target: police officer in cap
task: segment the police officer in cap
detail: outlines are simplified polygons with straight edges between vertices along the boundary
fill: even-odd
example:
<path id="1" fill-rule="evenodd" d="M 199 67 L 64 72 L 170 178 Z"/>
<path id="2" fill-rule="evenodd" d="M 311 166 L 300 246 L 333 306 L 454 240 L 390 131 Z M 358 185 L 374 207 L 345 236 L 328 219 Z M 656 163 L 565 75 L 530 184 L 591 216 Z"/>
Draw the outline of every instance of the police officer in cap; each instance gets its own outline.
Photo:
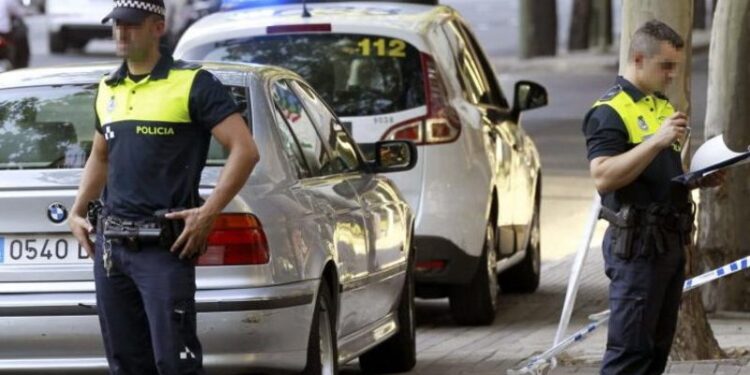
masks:
<path id="1" fill-rule="evenodd" d="M 671 27 L 653 19 L 638 28 L 632 37 L 624 75 L 617 78 L 615 86 L 596 102 L 585 118 L 583 128 L 586 140 L 591 175 L 602 198 L 602 212 L 616 214 L 616 220 L 611 218 L 603 243 L 605 271 L 610 280 L 609 297 L 610 316 L 607 346 L 601 370 L 601 374 L 660 374 L 664 370 L 673 340 L 684 279 L 684 245 L 690 242 L 694 211 L 689 198 L 689 189 L 699 187 L 714 187 L 723 183 L 724 173 L 710 174 L 689 187 L 673 182 L 672 178 L 683 173 L 680 152 L 689 135 L 688 119 L 686 115 L 675 110 L 663 93 L 676 74 L 679 64 L 683 63 L 683 40 Z"/>
<path id="2" fill-rule="evenodd" d="M 195 283 L 195 259 L 206 250 L 207 237 L 217 216 L 244 184 L 259 159 L 258 151 L 239 108 L 226 88 L 212 75 L 198 66 L 175 60 L 159 51 L 159 40 L 165 29 L 165 7 L 162 0 L 115 0 L 113 9 L 102 22 L 112 21 L 118 55 L 124 58 L 122 65 L 100 82 L 96 100 L 96 128 L 91 155 L 87 161 L 69 222 L 72 232 L 93 259 L 98 311 L 110 374 L 148 375 L 203 374 L 201 346 L 196 334 Z M 208 199 L 202 202 L 198 190 L 201 172 L 205 164 L 210 140 L 213 135 L 228 150 L 229 155 L 216 187 Z M 168 241 L 125 240 L 104 236 L 102 227 L 115 226 L 132 228 L 150 226 L 156 224 L 165 233 L 173 233 Z M 88 239 L 93 225 L 86 220 L 87 203 L 102 196 L 104 208 L 97 227 L 97 238 L 95 246 Z M 155 211 L 173 209 L 161 222 L 155 219 Z"/>

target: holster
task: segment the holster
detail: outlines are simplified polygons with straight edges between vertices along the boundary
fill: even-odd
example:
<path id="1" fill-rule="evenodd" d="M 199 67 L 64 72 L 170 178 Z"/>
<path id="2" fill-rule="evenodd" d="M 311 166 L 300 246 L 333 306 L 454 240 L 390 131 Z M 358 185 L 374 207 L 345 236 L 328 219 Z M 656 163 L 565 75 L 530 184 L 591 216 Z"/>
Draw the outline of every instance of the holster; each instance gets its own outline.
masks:
<path id="1" fill-rule="evenodd" d="M 184 220 L 180 219 L 169 219 L 164 216 L 171 212 L 175 212 L 185 210 L 182 208 L 172 208 L 170 209 L 164 209 L 156 211 L 154 214 L 156 221 L 160 226 L 162 230 L 159 240 L 159 246 L 170 249 L 174 243 L 181 234 L 185 226 Z"/>
<path id="2" fill-rule="evenodd" d="M 94 200 L 88 202 L 87 207 L 86 218 L 87 220 L 93 228 L 96 233 L 97 228 L 100 224 L 99 221 L 102 215 L 103 205 L 100 200 Z"/>
<path id="3" fill-rule="evenodd" d="M 613 232 L 614 246 L 611 252 L 616 256 L 625 260 L 632 258 L 633 254 L 633 245 L 637 222 L 636 210 L 630 205 L 624 205 L 619 212 L 616 213 L 603 205 L 600 211 L 600 218 L 607 220 L 611 224 Z"/>

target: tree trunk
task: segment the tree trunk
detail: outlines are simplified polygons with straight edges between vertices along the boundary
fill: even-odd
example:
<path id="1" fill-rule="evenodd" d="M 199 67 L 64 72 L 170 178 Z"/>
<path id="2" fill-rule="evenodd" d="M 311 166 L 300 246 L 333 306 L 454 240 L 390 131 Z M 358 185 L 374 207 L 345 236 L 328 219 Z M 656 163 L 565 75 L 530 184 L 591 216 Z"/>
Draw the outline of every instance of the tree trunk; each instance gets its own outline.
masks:
<path id="1" fill-rule="evenodd" d="M 700 292 L 696 289 L 683 295 L 677 329 L 670 357 L 674 361 L 719 359 L 727 357 L 716 340 L 711 327 L 707 319 Z M 687 257 L 686 272 L 689 278 L 700 273 L 702 263 L 695 246 L 688 246 L 686 250 Z"/>
<path id="2" fill-rule="evenodd" d="M 612 43 L 612 7 L 611 0 L 593 0 L 591 17 L 590 32 L 590 40 L 589 45 L 594 46 L 601 52 L 605 52 Z"/>
<path id="3" fill-rule="evenodd" d="M 746 109 L 750 99 L 750 51 L 747 47 L 750 43 L 750 0 L 721 0 L 715 12 L 710 45 L 708 98 L 705 133 L 706 138 L 723 133 L 728 146 L 737 151 L 745 151 L 750 143 L 750 114 Z M 708 265 L 712 268 L 726 264 L 749 254 L 750 232 L 747 227 L 750 222 L 750 170 L 747 165 L 729 169 L 725 184 L 720 188 L 702 190 L 699 216 L 700 230 L 698 243 Z M 707 286 L 708 305 L 717 310 L 750 311 L 750 274 L 743 272 L 722 279 Z"/>
<path id="4" fill-rule="evenodd" d="M 569 51 L 589 49 L 589 31 L 591 19 L 592 0 L 575 0 L 571 18 L 568 45 Z"/>
<path id="5" fill-rule="evenodd" d="M 557 40 L 557 15 L 556 0 L 520 0 L 520 6 L 521 20 L 520 25 L 521 29 L 520 36 L 520 57 L 525 59 L 540 56 L 553 56 L 556 54 Z"/>
<path id="6" fill-rule="evenodd" d="M 694 0 L 693 27 L 695 29 L 706 29 L 706 0 Z"/>
<path id="7" fill-rule="evenodd" d="M 677 110 L 690 114 L 690 63 L 692 59 L 691 40 L 693 13 L 693 1 L 633 0 L 623 0 L 623 16 L 620 49 L 620 69 L 622 73 L 627 63 L 628 49 L 632 33 L 645 22 L 652 19 L 657 19 L 668 24 L 685 39 L 684 57 L 686 62 L 680 66 L 673 83 L 666 93 Z M 702 359 L 717 358 L 723 356 L 707 319 L 699 293 L 690 293 L 683 298 L 676 335 L 671 356 L 675 359 Z M 686 250 L 686 272 L 689 278 L 701 271 L 699 253 L 690 245 Z"/>

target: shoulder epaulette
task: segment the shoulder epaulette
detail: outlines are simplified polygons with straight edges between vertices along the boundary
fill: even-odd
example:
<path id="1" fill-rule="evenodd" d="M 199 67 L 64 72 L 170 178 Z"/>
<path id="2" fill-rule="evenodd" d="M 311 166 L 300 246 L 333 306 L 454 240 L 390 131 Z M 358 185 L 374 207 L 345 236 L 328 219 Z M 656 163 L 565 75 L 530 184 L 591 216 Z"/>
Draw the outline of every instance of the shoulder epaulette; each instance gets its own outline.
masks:
<path id="1" fill-rule="evenodd" d="M 619 84 L 614 86 L 609 90 L 601 97 L 600 97 L 599 101 L 604 102 L 608 101 L 615 97 L 615 96 L 623 90 L 621 86 Z"/>
<path id="2" fill-rule="evenodd" d="M 202 65 L 199 64 L 194 62 L 189 62 L 181 60 L 175 60 L 173 64 L 173 69 L 186 70 L 196 70 L 202 68 Z"/>

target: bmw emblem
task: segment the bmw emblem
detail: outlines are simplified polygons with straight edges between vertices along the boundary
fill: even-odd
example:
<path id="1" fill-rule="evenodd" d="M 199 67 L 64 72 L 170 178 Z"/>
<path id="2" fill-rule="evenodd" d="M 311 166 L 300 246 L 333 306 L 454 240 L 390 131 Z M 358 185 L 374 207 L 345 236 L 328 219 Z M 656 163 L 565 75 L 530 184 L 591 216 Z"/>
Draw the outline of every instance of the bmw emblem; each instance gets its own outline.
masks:
<path id="1" fill-rule="evenodd" d="M 68 216 L 68 212 L 66 208 L 62 204 L 58 202 L 54 202 L 48 207 L 47 212 L 47 216 L 49 220 L 56 224 L 60 224 L 66 220 Z"/>

